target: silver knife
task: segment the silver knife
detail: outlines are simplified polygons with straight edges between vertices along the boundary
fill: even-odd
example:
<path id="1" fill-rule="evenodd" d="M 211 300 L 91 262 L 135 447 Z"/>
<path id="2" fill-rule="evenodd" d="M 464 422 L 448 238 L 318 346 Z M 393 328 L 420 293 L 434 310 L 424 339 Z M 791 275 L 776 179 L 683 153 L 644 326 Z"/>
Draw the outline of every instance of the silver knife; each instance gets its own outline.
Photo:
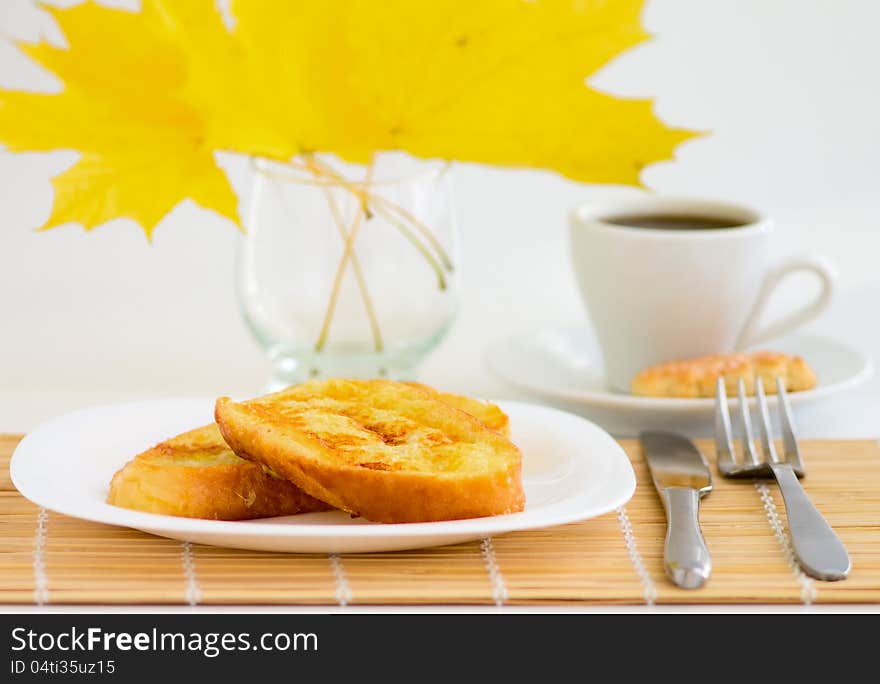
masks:
<path id="1" fill-rule="evenodd" d="M 664 505 L 667 521 L 667 532 L 664 551 L 664 564 L 667 576 L 677 585 L 685 589 L 694 589 L 702 587 L 711 574 L 711 559 L 700 528 L 698 516 L 700 498 L 710 492 L 712 488 L 710 469 L 701 453 L 689 439 L 672 433 L 647 431 L 641 433 L 640 437 L 646 460 L 649 466 L 654 484 Z"/>

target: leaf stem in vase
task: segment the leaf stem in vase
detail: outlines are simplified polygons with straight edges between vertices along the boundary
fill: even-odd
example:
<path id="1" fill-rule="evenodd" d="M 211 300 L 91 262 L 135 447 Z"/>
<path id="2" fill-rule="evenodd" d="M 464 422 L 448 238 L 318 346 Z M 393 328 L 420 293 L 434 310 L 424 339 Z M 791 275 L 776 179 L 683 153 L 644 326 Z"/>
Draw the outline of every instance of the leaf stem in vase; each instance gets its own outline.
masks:
<path id="1" fill-rule="evenodd" d="M 340 291 L 343 276 L 348 262 L 353 257 L 353 246 L 359 231 L 365 219 L 371 216 L 365 200 L 361 197 L 361 202 L 352 223 L 351 229 L 346 234 L 343 253 L 338 264 L 322 327 L 315 345 L 315 350 L 319 352 L 323 350 L 328 338 L 330 325 L 334 314 Z M 371 163 L 367 169 L 366 179 L 368 183 L 374 168 Z"/>
<path id="2" fill-rule="evenodd" d="M 380 203 L 399 216 L 414 225 L 417 230 L 425 237 L 437 253 L 447 271 L 454 271 L 451 259 L 431 230 L 411 213 L 402 207 L 392 202 L 383 196 L 376 194 L 370 194 L 369 197 L 374 203 Z"/>
<path id="3" fill-rule="evenodd" d="M 377 212 L 396 227 L 407 240 L 422 254 L 434 271 L 437 277 L 439 290 L 446 290 L 447 284 L 442 265 L 423 243 L 419 240 L 415 233 L 398 218 L 386 210 L 374 205 Z"/>
<path id="4" fill-rule="evenodd" d="M 371 202 L 376 210 L 404 235 L 425 258 L 437 275 L 439 289 L 446 290 L 446 280 L 443 274 L 443 268 L 434 256 L 418 239 L 414 232 L 404 224 L 404 220 L 411 221 L 437 251 L 445 267 L 449 271 L 453 270 L 451 261 L 432 232 L 412 215 L 401 207 L 382 196 L 365 189 L 359 188 L 357 184 L 350 182 L 324 162 L 314 159 L 315 165 L 319 168 L 329 177 L 361 199 L 368 217 L 370 216 L 368 206 Z M 387 211 L 381 211 L 377 204 L 386 205 L 391 211 L 396 212 L 403 220 L 393 216 Z"/>
<path id="5" fill-rule="evenodd" d="M 353 246 L 350 255 L 351 264 L 363 301 L 370 325 L 374 343 L 375 351 L 380 352 L 384 349 L 384 345 L 376 313 L 357 254 Z M 321 186 L 341 238 L 347 246 L 349 233 L 346 227 L 331 188 L 323 185 Z M 317 175 L 321 176 L 322 172 L 309 155 L 309 169 Z M 329 320 L 326 325 L 329 329 Z M 363 214 L 367 216 L 366 209 Z M 346 253 L 344 251 L 343 260 Z"/>
<path id="6" fill-rule="evenodd" d="M 320 333 L 314 349 L 319 352 L 323 350 L 328 337 L 330 324 L 333 317 L 341 286 L 342 279 L 351 253 L 350 247 L 356 237 L 365 216 L 363 211 L 359 208 L 346 239 L 344 252 L 337 267 L 331 292 Z"/>

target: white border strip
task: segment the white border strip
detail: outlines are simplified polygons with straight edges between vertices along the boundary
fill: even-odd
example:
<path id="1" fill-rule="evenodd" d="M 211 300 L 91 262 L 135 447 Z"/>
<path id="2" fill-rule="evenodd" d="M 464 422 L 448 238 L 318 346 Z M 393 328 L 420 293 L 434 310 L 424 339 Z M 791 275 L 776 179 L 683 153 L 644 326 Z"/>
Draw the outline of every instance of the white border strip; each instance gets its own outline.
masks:
<path id="1" fill-rule="evenodd" d="M 645 566 L 637 545 L 631 521 L 624 505 L 616 509 L 618 524 L 624 539 L 627 551 L 635 572 L 639 579 L 642 587 L 642 594 L 647 606 L 653 606 L 657 597 L 656 587 Z"/>
<path id="2" fill-rule="evenodd" d="M 45 508 L 41 507 L 38 514 L 34 545 L 33 558 L 34 598 L 35 605 L 42 606 L 49 603 L 48 578 L 46 570 L 45 553 L 48 531 L 48 523 L 49 513 Z"/>
<path id="3" fill-rule="evenodd" d="M 349 584 L 347 578 L 341 555 L 337 553 L 331 553 L 329 557 L 331 568 L 336 584 L 336 598 L 339 605 L 343 607 L 347 606 L 352 600 L 352 592 Z"/>
<path id="4" fill-rule="evenodd" d="M 492 587 L 492 596 L 496 606 L 500 607 L 504 605 L 508 598 L 508 593 L 505 581 L 497 562 L 492 537 L 486 537 L 481 540 L 481 556 Z"/>
<path id="5" fill-rule="evenodd" d="M 201 591 L 196 572 L 195 556 L 191 542 L 182 542 L 182 565 L 185 582 L 185 588 L 184 597 L 189 606 L 195 606 L 199 604 L 202 598 Z"/>
<path id="6" fill-rule="evenodd" d="M 804 605 L 810 605 L 816 600 L 817 590 L 814 581 L 802 572 L 796 560 L 789 535 L 785 529 L 778 514 L 776 505 L 766 484 L 756 479 L 753 484 L 760 495 L 768 521 L 780 546 L 786 561 L 801 586 L 801 600 Z"/>

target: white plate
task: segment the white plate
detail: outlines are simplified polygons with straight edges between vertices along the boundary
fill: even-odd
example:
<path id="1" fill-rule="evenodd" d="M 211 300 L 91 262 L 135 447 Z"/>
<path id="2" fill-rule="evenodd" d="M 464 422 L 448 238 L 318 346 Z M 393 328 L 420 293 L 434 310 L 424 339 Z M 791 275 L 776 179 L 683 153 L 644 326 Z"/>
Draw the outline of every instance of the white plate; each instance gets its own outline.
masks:
<path id="1" fill-rule="evenodd" d="M 566 408 L 585 414 L 613 433 L 630 435 L 644 429 L 667 429 L 706 434 L 711 428 L 714 411 L 714 399 L 683 399 L 640 397 L 612 391 L 607 387 L 594 340 L 587 328 L 549 328 L 513 335 L 490 346 L 486 354 L 487 363 L 497 375 L 514 385 L 553 400 Z M 761 345 L 766 349 L 801 355 L 812 365 L 819 379 L 816 389 L 790 394 L 791 404 L 796 407 L 826 399 L 839 392 L 856 386 L 870 377 L 874 365 L 867 355 L 844 343 L 813 335 L 797 334 Z M 775 407 L 776 398 L 771 396 L 767 399 L 771 408 Z"/>
<path id="2" fill-rule="evenodd" d="M 12 481 L 21 493 L 36 504 L 73 517 L 132 528 L 175 539 L 236 548 L 291 552 L 370 552 L 409 549 L 462 542 L 511 531 L 547 527 L 591 518 L 609 512 L 627 501 L 635 490 L 635 477 L 627 455 L 607 433 L 582 418 L 550 408 L 515 402 L 500 403 L 510 417 L 512 439 L 523 452 L 523 481 L 527 499 L 525 511 L 516 514 L 443 522 L 404 524 L 376 524 L 353 518 L 338 511 L 237 522 L 200 520 L 131 511 L 105 503 L 112 474 L 137 453 L 162 440 L 212 420 L 214 400 L 178 399 L 121 404 L 81 410 L 52 420 L 28 434 L 15 451 L 10 466 Z"/>

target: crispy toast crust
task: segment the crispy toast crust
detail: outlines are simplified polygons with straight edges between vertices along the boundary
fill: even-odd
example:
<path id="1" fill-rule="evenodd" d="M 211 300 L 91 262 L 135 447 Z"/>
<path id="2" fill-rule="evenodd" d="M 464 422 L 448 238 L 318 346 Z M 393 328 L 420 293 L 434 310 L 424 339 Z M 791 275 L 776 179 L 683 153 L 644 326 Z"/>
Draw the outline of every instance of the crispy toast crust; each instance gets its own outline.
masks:
<path id="1" fill-rule="evenodd" d="M 116 473 L 111 482 L 108 503 L 126 508 L 153 513 L 204 519 L 239 520 L 303 513 L 330 509 L 328 505 L 309 496 L 289 481 L 271 473 L 260 465 L 237 457 L 224 441 L 217 426 L 212 424 L 183 434 L 161 443 L 137 456 Z"/>
<path id="2" fill-rule="evenodd" d="M 431 390 L 388 380 L 329 380 L 311 382 L 240 404 L 224 397 L 217 401 L 215 417 L 225 440 L 240 457 L 264 464 L 315 497 L 347 512 L 380 522 L 417 522 L 477 517 L 516 512 L 524 507 L 519 450 L 504 436 L 486 426 L 477 418 L 439 399 Z"/>

